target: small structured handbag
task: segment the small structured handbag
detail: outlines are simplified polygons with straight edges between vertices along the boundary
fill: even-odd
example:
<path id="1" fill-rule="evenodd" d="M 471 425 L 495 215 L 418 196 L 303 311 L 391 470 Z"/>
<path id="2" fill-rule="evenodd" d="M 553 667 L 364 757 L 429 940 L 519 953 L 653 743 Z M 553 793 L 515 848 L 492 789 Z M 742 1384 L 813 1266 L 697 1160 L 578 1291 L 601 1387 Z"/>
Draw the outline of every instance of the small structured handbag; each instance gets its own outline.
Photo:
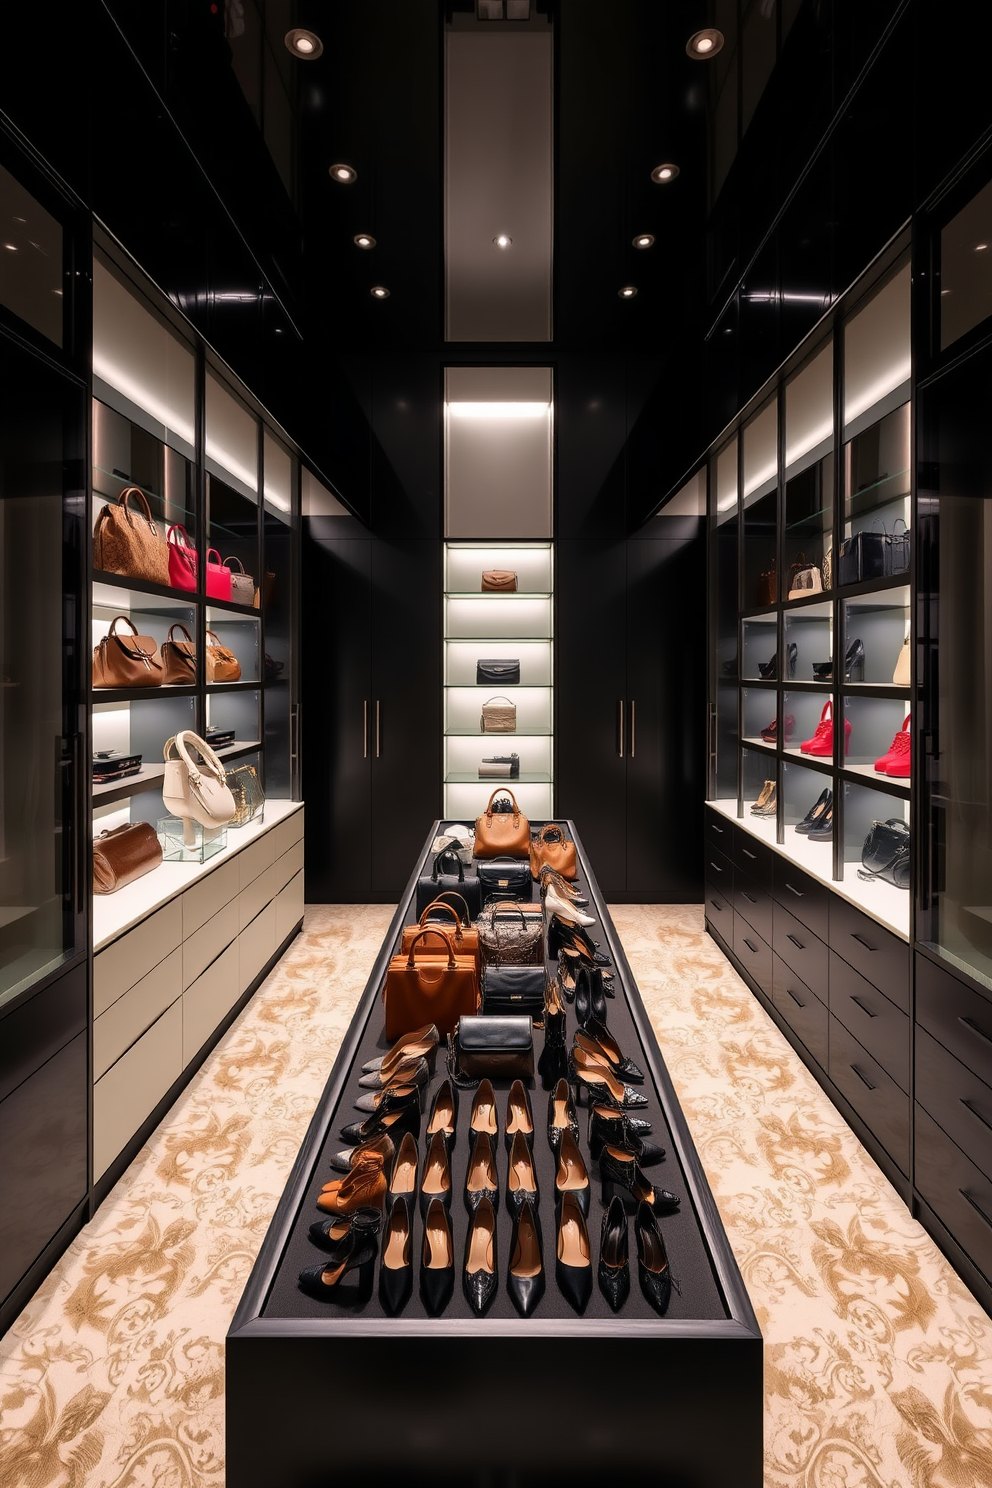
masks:
<path id="1" fill-rule="evenodd" d="M 240 559 L 236 557 L 230 557 L 223 560 L 224 566 L 231 570 L 231 601 L 249 607 L 253 606 L 255 590 L 255 582 L 253 576 L 246 573 Z M 231 564 L 237 564 L 237 569 L 231 569 Z"/>
<path id="2" fill-rule="evenodd" d="M 500 756 L 485 758 L 479 763 L 478 774 L 479 779 L 515 779 L 520 777 L 520 762 L 518 753 L 514 752 L 507 756 Z"/>
<path id="3" fill-rule="evenodd" d="M 453 1038 L 449 1039 L 449 1069 L 459 1084 L 472 1083 L 484 1078 L 532 1080 L 534 1073 L 533 1033 L 532 1019 L 526 1016 L 463 1016 L 459 1021 Z"/>
<path id="4" fill-rule="evenodd" d="M 492 698 L 482 705 L 480 720 L 480 732 L 485 733 L 516 733 L 517 707 L 506 698 Z"/>
<path id="5" fill-rule="evenodd" d="M 152 637 L 140 635 L 127 615 L 117 615 L 112 622 L 109 632 L 93 651 L 93 688 L 113 687 L 128 688 L 159 686 L 163 681 L 164 671 L 156 643 Z M 120 636 L 116 630 L 119 624 L 127 626 L 132 634 Z"/>
<path id="6" fill-rule="evenodd" d="M 543 966 L 545 958 L 543 917 L 539 914 L 527 914 L 515 900 L 493 901 L 484 909 L 478 920 L 479 946 L 483 966 L 492 965 Z"/>
<path id="7" fill-rule="evenodd" d="M 542 866 L 552 866 L 564 879 L 573 880 L 577 877 L 577 868 L 575 844 L 566 838 L 564 829 L 556 823 L 547 823 L 531 841 L 529 851 L 531 876 L 538 881 Z"/>
<path id="8" fill-rule="evenodd" d="M 476 669 L 476 685 L 518 685 L 520 681 L 520 659 L 478 659 Z"/>
<path id="9" fill-rule="evenodd" d="M 473 957 L 478 972 L 482 968 L 477 929 L 464 922 L 456 906 L 447 900 L 435 900 L 424 909 L 417 924 L 403 928 L 400 951 L 407 954 L 415 940 L 418 940 L 423 954 L 435 955 L 444 953 L 444 935 L 448 936 L 454 947 L 456 955 L 469 955 Z"/>
<path id="10" fill-rule="evenodd" d="M 156 832 L 148 822 L 129 823 L 101 832 L 93 841 L 93 891 L 97 894 L 111 894 L 157 867 L 162 861 L 162 849 Z"/>
<path id="11" fill-rule="evenodd" d="M 904 640 L 897 659 L 892 678 L 893 684 L 908 687 L 911 681 L 911 649 L 910 640 L 907 635 Z"/>
<path id="12" fill-rule="evenodd" d="M 206 660 L 207 682 L 214 683 L 235 682 L 240 680 L 242 674 L 240 664 L 234 653 L 227 647 L 223 645 L 214 631 L 207 630 Z"/>
<path id="13" fill-rule="evenodd" d="M 530 824 L 519 808 L 511 791 L 496 790 L 492 794 L 485 811 L 475 822 L 475 855 L 477 859 L 487 859 L 501 856 L 529 859 L 530 835 Z M 493 804 L 502 793 L 508 797 L 512 807 L 511 811 L 496 811 Z"/>
<path id="14" fill-rule="evenodd" d="M 234 819 L 238 807 L 228 785 L 223 764 L 208 744 L 192 731 L 182 731 L 167 741 L 163 751 L 165 766 L 162 794 L 166 811 L 184 821 L 184 844 L 193 845 L 196 839 L 191 825 L 195 822 L 208 829 L 225 826 Z M 198 761 L 194 759 L 191 750 L 201 757 Z"/>
<path id="15" fill-rule="evenodd" d="M 98 516 L 93 535 L 93 565 L 95 569 L 118 574 L 165 586 L 170 584 L 168 548 L 165 539 L 153 519 L 148 499 L 139 487 L 130 486 L 121 491 L 115 504 L 105 505 Z M 133 496 L 142 510 L 137 514 L 131 511 L 129 503 Z"/>
<path id="16" fill-rule="evenodd" d="M 435 856 L 430 873 L 423 876 L 418 880 L 416 894 L 416 911 L 419 917 L 427 906 L 443 894 L 453 894 L 461 897 L 470 918 L 475 919 L 481 910 L 481 888 L 477 874 L 466 873 L 464 865 L 455 851 L 445 850 Z"/>
<path id="17" fill-rule="evenodd" d="M 198 561 L 196 550 L 184 526 L 177 524 L 168 529 L 168 544 L 169 582 L 172 587 L 188 591 L 196 590 Z M 231 601 L 231 572 L 221 561 L 219 552 L 211 547 L 206 554 L 206 597 L 223 601 Z"/>
<path id="18" fill-rule="evenodd" d="M 791 566 L 790 570 L 788 596 L 789 600 L 801 599 L 823 592 L 822 576 L 820 568 L 808 560 L 804 553 L 799 553 Z"/>
<path id="19" fill-rule="evenodd" d="M 186 627 L 178 622 L 170 627 L 167 639 L 161 647 L 161 657 L 163 668 L 163 685 L 194 685 L 196 680 L 196 658 L 195 645 Z M 180 632 L 182 638 L 177 640 L 174 636 L 175 631 Z"/>
<path id="20" fill-rule="evenodd" d="M 392 957 L 387 968 L 384 989 L 385 1015 L 385 1036 L 391 1041 L 423 1025 L 433 1023 L 441 1034 L 452 1033 L 462 1015 L 474 1016 L 478 1009 L 478 981 L 474 966 L 469 958 L 456 956 L 451 938 L 441 931 L 442 955 L 418 960 L 415 953 L 419 939 L 439 933 L 432 931 L 421 931 L 413 939 L 407 952 Z"/>
<path id="21" fill-rule="evenodd" d="M 242 764 L 226 772 L 226 781 L 234 799 L 236 809 L 230 825 L 236 827 L 244 826 L 261 815 L 264 807 L 265 797 L 256 766 L 249 764 Z"/>
<path id="22" fill-rule="evenodd" d="M 902 818 L 892 818 L 885 821 L 874 821 L 863 845 L 862 854 L 862 868 L 858 870 L 858 877 L 867 882 L 879 878 L 898 888 L 908 890 L 911 885 L 910 855 L 911 832 Z"/>
<path id="23" fill-rule="evenodd" d="M 545 966 L 496 965 L 490 964 L 483 968 L 481 984 L 483 1015 L 490 1016 L 526 1015 L 532 1018 L 540 1018 L 544 1014 L 547 974 Z"/>
<path id="24" fill-rule="evenodd" d="M 518 576 L 516 572 L 500 570 L 490 570 L 482 572 L 481 592 L 492 593 L 512 593 L 517 591 L 518 583 Z"/>
<path id="25" fill-rule="evenodd" d="M 534 889 L 528 862 L 509 857 L 498 857 L 480 863 L 478 871 L 482 895 L 483 908 L 494 900 L 530 901 Z"/>

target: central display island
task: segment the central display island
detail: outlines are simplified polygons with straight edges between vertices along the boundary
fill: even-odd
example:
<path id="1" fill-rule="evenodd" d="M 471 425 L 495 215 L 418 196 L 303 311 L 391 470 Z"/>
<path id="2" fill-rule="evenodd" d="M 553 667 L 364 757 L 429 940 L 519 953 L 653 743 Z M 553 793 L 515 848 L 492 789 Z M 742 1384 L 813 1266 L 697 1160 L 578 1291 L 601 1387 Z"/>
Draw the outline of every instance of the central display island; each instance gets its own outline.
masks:
<path id="1" fill-rule="evenodd" d="M 678 1196 L 679 1210 L 659 1217 L 671 1270 L 672 1294 L 663 1316 L 652 1308 L 638 1284 L 634 1222 L 630 1224 L 630 1292 L 617 1314 L 596 1284 L 603 1213 L 599 1168 L 589 1150 L 587 1096 L 576 1101 L 580 1148 L 592 1183 L 588 1222 L 594 1289 L 584 1313 L 577 1314 L 556 1285 L 555 1158 L 547 1138 L 548 1090 L 537 1067 L 530 1088 L 546 1290 L 533 1315 L 519 1317 L 506 1287 L 514 1220 L 505 1199 L 507 1151 L 501 1135 L 510 1079 L 494 1079 L 501 1134 L 494 1147 L 500 1192 L 494 1245 L 500 1286 L 485 1316 L 477 1316 L 462 1289 L 461 1273 L 470 1216 L 463 1199 L 473 1090 L 461 1090 L 451 1160 L 454 1292 L 441 1316 L 428 1315 L 417 1285 L 424 1227 L 419 1202 L 412 1206 L 413 1293 L 398 1316 L 387 1315 L 375 1287 L 366 1301 L 358 1287 L 342 1288 L 337 1302 L 310 1296 L 299 1287 L 299 1274 L 326 1258 L 308 1237 L 323 1186 L 338 1176 L 331 1160 L 344 1146 L 339 1129 L 363 1117 L 355 1107 L 363 1063 L 386 1052 L 381 996 L 388 963 L 415 914 L 417 881 L 432 868 L 432 845 L 445 826 L 435 822 L 384 941 L 247 1284 L 227 1338 L 227 1488 L 316 1488 L 357 1479 L 503 1488 L 552 1482 L 559 1488 L 628 1481 L 633 1470 L 671 1488 L 758 1488 L 762 1486 L 762 1339 L 746 1291 L 626 958 L 573 823 L 559 822 L 576 846 L 579 890 L 588 901 L 589 933 L 610 963 L 609 1033 L 643 1073 L 647 1105 L 631 1114 L 651 1122 L 651 1140 L 667 1150 L 663 1161 L 645 1171 L 649 1182 Z M 425 1114 L 447 1074 L 443 1041 L 422 1100 Z M 566 1005 L 568 1046 L 577 1026 L 574 1004 Z M 535 1067 L 542 1052 L 542 1027 L 534 1027 Z"/>

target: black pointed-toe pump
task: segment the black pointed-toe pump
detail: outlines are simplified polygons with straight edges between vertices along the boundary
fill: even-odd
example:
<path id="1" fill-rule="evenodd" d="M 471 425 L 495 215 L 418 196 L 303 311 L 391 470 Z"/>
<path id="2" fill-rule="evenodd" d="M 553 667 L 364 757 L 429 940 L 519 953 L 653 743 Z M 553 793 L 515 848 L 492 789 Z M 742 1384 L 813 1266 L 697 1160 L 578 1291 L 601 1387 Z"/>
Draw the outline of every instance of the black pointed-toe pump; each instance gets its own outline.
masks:
<path id="1" fill-rule="evenodd" d="M 590 1299 L 592 1290 L 592 1272 L 590 1243 L 585 1220 L 576 1195 L 569 1191 L 564 1195 L 559 1209 L 556 1256 L 556 1278 L 560 1290 L 577 1313 L 583 1313 Z"/>
<path id="2" fill-rule="evenodd" d="M 614 1198 L 603 1216 L 598 1274 L 599 1287 L 614 1312 L 618 1312 L 629 1295 L 630 1281 L 628 1243 L 628 1224 L 626 1211 L 621 1201 Z"/>
<path id="3" fill-rule="evenodd" d="M 490 1304 L 498 1288 L 497 1234 L 495 1211 L 488 1197 L 483 1197 L 476 1208 L 467 1234 L 463 1270 L 463 1290 L 475 1313 L 481 1316 Z"/>
<path id="4" fill-rule="evenodd" d="M 533 1313 L 544 1293 L 546 1284 L 540 1225 L 535 1207 L 529 1200 L 525 1200 L 515 1221 L 511 1245 L 511 1256 L 507 1280 L 507 1291 L 520 1316 L 528 1317 Z"/>
<path id="5" fill-rule="evenodd" d="M 638 1209 L 635 1224 L 635 1236 L 637 1249 L 639 1278 L 643 1294 L 653 1308 L 661 1315 L 666 1311 L 670 1300 L 672 1281 L 667 1253 L 656 1212 L 643 1203 Z"/>
<path id="6" fill-rule="evenodd" d="M 412 1292 L 412 1222 L 410 1206 L 406 1197 L 397 1197 L 392 1204 L 382 1238 L 378 1295 L 383 1309 L 391 1316 L 399 1313 L 406 1304 Z"/>
<path id="7" fill-rule="evenodd" d="M 625 1148 L 606 1144 L 602 1150 L 599 1158 L 603 1203 L 609 1203 L 617 1195 L 628 1206 L 644 1205 L 659 1213 L 674 1213 L 679 1209 L 680 1199 L 668 1190 L 653 1186 L 640 1170 L 634 1152 Z"/>
<path id="8" fill-rule="evenodd" d="M 431 1199 L 425 1218 L 420 1273 L 420 1292 L 426 1310 L 432 1317 L 443 1313 L 451 1298 L 454 1286 L 454 1254 L 452 1232 L 447 1211 L 438 1199 Z"/>

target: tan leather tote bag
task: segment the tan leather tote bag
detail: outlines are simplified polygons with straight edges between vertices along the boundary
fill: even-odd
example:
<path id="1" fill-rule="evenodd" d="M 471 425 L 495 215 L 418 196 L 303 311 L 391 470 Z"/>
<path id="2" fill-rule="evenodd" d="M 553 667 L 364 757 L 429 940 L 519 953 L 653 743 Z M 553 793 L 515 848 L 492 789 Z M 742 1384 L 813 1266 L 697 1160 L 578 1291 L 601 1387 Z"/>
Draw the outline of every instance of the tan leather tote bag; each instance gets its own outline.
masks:
<path id="1" fill-rule="evenodd" d="M 501 788 L 493 791 L 485 812 L 476 821 L 475 856 L 478 860 L 502 856 L 528 859 L 530 846 L 530 825 L 528 819 L 521 812 L 511 791 Z M 493 812 L 493 803 L 498 796 L 508 796 L 513 809 L 511 813 Z"/>

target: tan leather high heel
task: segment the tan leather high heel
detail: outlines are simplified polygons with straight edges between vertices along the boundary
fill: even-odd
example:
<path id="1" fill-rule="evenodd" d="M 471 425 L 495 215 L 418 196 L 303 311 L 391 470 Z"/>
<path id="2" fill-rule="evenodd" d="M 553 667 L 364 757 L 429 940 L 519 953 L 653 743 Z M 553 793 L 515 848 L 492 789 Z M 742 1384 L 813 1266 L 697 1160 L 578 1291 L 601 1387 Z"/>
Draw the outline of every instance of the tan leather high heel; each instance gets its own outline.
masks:
<path id="1" fill-rule="evenodd" d="M 364 1207 L 382 1210 L 387 1190 L 384 1164 L 392 1159 L 395 1149 L 391 1139 L 384 1137 L 365 1148 L 345 1178 L 325 1185 L 317 1201 L 318 1208 L 330 1214 L 347 1214 Z"/>
<path id="2" fill-rule="evenodd" d="M 438 1030 L 433 1023 L 402 1035 L 385 1055 L 366 1061 L 363 1065 L 363 1074 L 379 1072 L 389 1075 L 404 1057 L 408 1058 L 429 1057 L 437 1047 L 439 1040 Z"/>

